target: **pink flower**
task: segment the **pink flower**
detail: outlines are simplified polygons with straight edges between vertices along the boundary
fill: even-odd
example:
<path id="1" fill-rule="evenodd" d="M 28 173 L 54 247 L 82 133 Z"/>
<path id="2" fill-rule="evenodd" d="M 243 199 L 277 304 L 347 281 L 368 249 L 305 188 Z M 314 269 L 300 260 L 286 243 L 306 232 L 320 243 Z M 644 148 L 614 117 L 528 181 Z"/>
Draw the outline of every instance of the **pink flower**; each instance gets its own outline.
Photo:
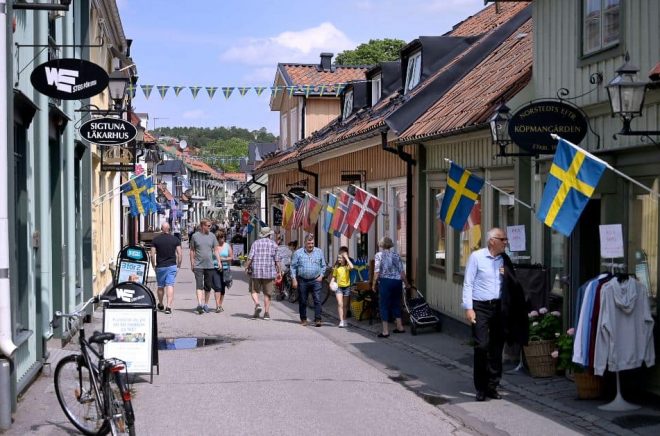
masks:
<path id="1" fill-rule="evenodd" d="M 557 338 L 561 337 L 560 336 L 560 335 L 557 331 L 555 334 L 556 339 Z"/>
<path id="2" fill-rule="evenodd" d="M 539 312 L 535 311 L 531 311 L 528 315 L 529 318 L 535 318 L 535 317 L 539 316 Z"/>
<path id="3" fill-rule="evenodd" d="M 537 326 L 539 323 L 535 321 L 535 322 L 532 323 L 532 327 Z"/>
<path id="4" fill-rule="evenodd" d="M 558 359 L 559 354 L 558 350 L 556 350 L 551 353 L 551 357 L 556 359 L 557 357 Z"/>
<path id="5" fill-rule="evenodd" d="M 575 329 L 573 328 L 569 328 L 567 331 L 567 335 L 572 336 L 574 336 L 575 332 Z"/>
<path id="6" fill-rule="evenodd" d="M 540 308 L 538 312 L 543 315 L 544 313 L 545 315 L 548 311 L 548 309 L 544 307 L 543 307 L 541 308 Z"/>
<path id="7" fill-rule="evenodd" d="M 551 314 L 550 315 L 557 317 L 560 317 L 561 315 L 559 311 L 553 311 L 549 313 Z"/>

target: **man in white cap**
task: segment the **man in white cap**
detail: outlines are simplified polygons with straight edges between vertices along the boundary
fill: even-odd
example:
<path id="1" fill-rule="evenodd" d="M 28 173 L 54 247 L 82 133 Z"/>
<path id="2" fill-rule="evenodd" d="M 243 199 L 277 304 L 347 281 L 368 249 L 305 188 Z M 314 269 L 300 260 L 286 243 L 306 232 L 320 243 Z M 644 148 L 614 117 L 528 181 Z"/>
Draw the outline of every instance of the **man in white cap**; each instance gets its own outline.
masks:
<path id="1" fill-rule="evenodd" d="M 281 269 L 280 260 L 277 256 L 278 245 L 270 238 L 273 232 L 269 227 L 262 227 L 259 233 L 258 238 L 251 246 L 247 261 L 245 266 L 247 274 L 251 276 L 252 285 L 250 289 L 250 293 L 255 306 L 252 319 L 257 319 L 262 310 L 259 301 L 259 292 L 263 292 L 264 296 L 264 311 L 263 320 L 270 320 L 269 310 L 274 286 L 274 280 L 276 276 L 281 273 Z"/>

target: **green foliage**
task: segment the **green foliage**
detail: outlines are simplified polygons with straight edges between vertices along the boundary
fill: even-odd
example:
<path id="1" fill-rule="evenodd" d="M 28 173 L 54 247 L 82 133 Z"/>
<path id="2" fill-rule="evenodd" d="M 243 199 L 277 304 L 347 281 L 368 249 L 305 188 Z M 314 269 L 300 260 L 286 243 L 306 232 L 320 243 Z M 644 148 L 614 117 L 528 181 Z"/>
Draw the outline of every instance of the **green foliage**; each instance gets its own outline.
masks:
<path id="1" fill-rule="evenodd" d="M 371 65 L 386 61 L 392 61 L 400 58 L 400 49 L 407 44 L 405 41 L 397 39 L 372 39 L 367 43 L 360 44 L 355 50 L 346 50 L 338 54 L 335 59 L 335 65 Z"/>
<path id="2" fill-rule="evenodd" d="M 529 322 L 529 337 L 530 341 L 541 340 L 555 340 L 560 336 L 561 326 L 561 317 L 560 313 L 555 311 L 549 313 L 546 308 L 542 308 L 537 311 L 533 311 L 528 314 Z"/>
<path id="3" fill-rule="evenodd" d="M 572 361 L 574 341 L 574 336 L 575 330 L 572 328 L 560 336 L 557 342 L 558 350 L 558 362 L 557 369 L 562 370 L 571 370 L 574 372 L 583 372 L 584 367 Z"/>
<path id="4" fill-rule="evenodd" d="M 224 162 L 212 158 L 215 158 L 220 159 L 230 157 L 243 157 L 248 155 L 248 141 L 244 139 L 234 137 L 226 140 L 219 139 L 211 142 L 201 149 L 200 154 L 203 157 L 211 158 L 209 161 L 215 166 L 219 166 L 225 171 L 230 172 L 234 172 L 238 170 L 240 165 L 238 160 L 228 160 Z"/>

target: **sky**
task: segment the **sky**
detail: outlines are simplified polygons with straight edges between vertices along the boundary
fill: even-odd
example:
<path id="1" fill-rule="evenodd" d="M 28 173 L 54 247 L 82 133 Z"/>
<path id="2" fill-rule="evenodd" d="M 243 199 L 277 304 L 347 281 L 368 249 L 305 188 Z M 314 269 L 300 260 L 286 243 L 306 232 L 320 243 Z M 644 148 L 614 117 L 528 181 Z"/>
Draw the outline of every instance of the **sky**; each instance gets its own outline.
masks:
<path id="1" fill-rule="evenodd" d="M 266 90 L 258 97 L 252 88 L 242 97 L 236 88 L 227 100 L 220 87 L 272 86 L 278 63 L 318 63 L 320 52 L 338 53 L 374 39 L 395 38 L 409 42 L 418 37 L 444 34 L 456 24 L 484 8 L 484 0 L 300 0 L 274 1 L 237 0 L 117 0 L 125 35 L 132 40 L 131 56 L 137 67 L 140 85 L 155 85 L 148 99 L 139 88 L 132 102 L 136 112 L 149 114 L 148 130 L 164 126 L 227 127 L 234 126 L 254 130 L 264 127 L 277 136 L 279 128 L 278 113 L 269 111 L 270 90 Z M 163 99 L 158 92 L 156 85 L 171 86 Z M 202 86 L 194 100 L 188 86 Z M 216 94 L 210 100 L 206 86 L 218 87 Z M 186 86 L 176 97 L 172 86 Z"/>

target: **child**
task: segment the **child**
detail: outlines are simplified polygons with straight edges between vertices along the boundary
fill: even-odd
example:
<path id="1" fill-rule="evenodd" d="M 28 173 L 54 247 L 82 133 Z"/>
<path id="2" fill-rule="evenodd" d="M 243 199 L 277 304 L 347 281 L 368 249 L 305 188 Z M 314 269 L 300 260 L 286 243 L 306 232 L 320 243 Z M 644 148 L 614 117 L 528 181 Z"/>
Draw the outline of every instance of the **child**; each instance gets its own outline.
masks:
<path id="1" fill-rule="evenodd" d="M 353 269 L 353 265 L 348 256 L 348 252 L 340 252 L 333 269 L 333 275 L 330 286 L 332 290 L 336 285 L 336 293 L 338 312 L 340 321 L 338 327 L 343 328 L 347 326 L 346 315 L 350 293 L 350 270 Z"/>

